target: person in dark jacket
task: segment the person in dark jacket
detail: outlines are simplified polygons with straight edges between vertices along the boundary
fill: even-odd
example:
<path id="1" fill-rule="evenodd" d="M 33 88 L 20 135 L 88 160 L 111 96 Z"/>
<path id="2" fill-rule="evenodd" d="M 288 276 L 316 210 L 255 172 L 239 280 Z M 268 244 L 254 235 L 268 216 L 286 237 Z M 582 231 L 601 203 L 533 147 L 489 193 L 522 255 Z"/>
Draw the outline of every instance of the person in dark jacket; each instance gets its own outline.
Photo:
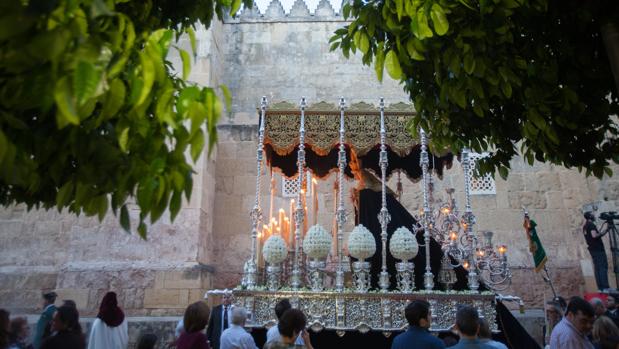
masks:
<path id="1" fill-rule="evenodd" d="M 85 342 L 81 327 L 79 323 L 79 314 L 76 308 L 69 306 L 63 305 L 56 310 L 52 322 L 52 330 L 55 334 L 45 339 L 41 345 L 41 349 L 85 349 Z"/>
<path id="2" fill-rule="evenodd" d="M 188 306 L 185 312 L 183 320 L 184 324 L 184 332 L 181 334 L 176 342 L 176 349 L 210 349 L 207 337 L 203 331 L 207 325 L 209 320 L 210 310 L 207 304 L 203 301 L 199 301 Z"/>
<path id="3" fill-rule="evenodd" d="M 594 222 L 595 221 L 595 217 L 591 211 L 584 213 L 585 222 L 582 229 L 588 248 L 588 250 L 592 258 L 595 279 L 598 289 L 602 291 L 609 289 L 608 272 L 608 264 L 604 246 L 602 239 L 602 235 L 598 230 Z"/>
<path id="4" fill-rule="evenodd" d="M 430 334 L 429 330 L 431 323 L 431 315 L 429 303 L 423 300 L 415 300 L 407 305 L 405 309 L 405 318 L 407 319 L 409 326 L 408 330 L 394 338 L 391 349 L 402 349 L 416 347 L 430 349 L 441 349 L 445 348 L 444 342 Z"/>
<path id="5" fill-rule="evenodd" d="M 220 339 L 222 332 L 231 326 L 232 300 L 232 295 L 226 292 L 222 297 L 222 304 L 217 306 L 213 307 L 210 318 L 207 330 L 207 336 L 211 346 L 214 349 L 219 349 L 220 345 Z"/>

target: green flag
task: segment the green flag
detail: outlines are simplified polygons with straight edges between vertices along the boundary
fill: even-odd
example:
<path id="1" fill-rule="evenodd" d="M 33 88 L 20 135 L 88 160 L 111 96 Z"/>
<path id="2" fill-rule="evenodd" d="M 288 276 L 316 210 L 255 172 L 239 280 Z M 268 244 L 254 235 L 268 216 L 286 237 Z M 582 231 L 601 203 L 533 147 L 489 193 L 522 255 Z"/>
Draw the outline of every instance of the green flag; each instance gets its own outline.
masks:
<path id="1" fill-rule="evenodd" d="M 529 249 L 533 256 L 534 261 L 535 265 L 535 271 L 538 272 L 543 269 L 545 264 L 547 260 L 547 256 L 536 231 L 536 223 L 527 216 L 529 215 L 525 215 L 524 227 L 526 232 L 529 243 Z"/>

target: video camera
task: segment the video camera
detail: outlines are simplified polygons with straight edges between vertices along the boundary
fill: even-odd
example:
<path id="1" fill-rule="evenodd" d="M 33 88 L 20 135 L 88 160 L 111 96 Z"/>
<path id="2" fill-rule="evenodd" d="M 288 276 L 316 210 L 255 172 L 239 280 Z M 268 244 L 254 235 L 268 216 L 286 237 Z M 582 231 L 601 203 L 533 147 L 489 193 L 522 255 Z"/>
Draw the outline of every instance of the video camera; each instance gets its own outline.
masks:
<path id="1" fill-rule="evenodd" d="M 613 211 L 609 211 L 607 212 L 602 212 L 599 217 L 601 219 L 606 221 L 610 221 L 619 220 L 619 214 L 616 213 L 618 212 Z"/>

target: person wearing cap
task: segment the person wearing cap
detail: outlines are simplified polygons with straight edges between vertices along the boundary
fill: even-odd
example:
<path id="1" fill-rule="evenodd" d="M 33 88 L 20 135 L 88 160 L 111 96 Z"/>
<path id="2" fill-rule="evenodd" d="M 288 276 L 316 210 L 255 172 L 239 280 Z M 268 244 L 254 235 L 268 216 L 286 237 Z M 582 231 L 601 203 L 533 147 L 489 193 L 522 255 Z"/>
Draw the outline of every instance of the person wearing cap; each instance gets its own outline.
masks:
<path id="1" fill-rule="evenodd" d="M 595 278 L 598 289 L 602 291 L 609 289 L 608 272 L 608 265 L 606 253 L 602 239 L 602 235 L 598 230 L 594 222 L 595 221 L 595 217 L 592 212 L 585 212 L 584 214 L 585 222 L 583 226 L 582 231 L 586 241 L 590 255 L 591 255 L 593 264 Z"/>
<path id="2" fill-rule="evenodd" d="M 58 295 L 54 292 L 49 292 L 42 295 L 43 301 L 43 311 L 37 323 L 33 343 L 34 349 L 39 349 L 41 346 L 43 340 L 51 335 L 51 323 L 54 315 L 57 309 L 54 304 Z"/>

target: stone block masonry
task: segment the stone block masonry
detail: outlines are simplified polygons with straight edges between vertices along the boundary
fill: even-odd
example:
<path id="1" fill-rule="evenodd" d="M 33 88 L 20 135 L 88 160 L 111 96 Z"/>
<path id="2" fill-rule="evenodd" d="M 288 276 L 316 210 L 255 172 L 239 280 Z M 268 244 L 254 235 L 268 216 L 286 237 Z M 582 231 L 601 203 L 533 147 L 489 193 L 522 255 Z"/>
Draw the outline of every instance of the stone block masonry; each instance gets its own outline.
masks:
<path id="1" fill-rule="evenodd" d="M 62 271 L 56 274 L 31 272 L 23 273 L 0 273 L 0 307 L 19 313 L 36 313 L 41 307 L 41 291 L 54 290 L 58 295 L 58 305 L 65 299 L 70 299 L 75 301 L 82 315 L 96 315 L 101 300 L 106 292 L 113 291 L 117 293 L 120 305 L 130 315 L 150 316 L 182 315 L 187 305 L 202 299 L 212 283 L 212 273 L 198 266 L 188 268 L 168 270 L 126 269 L 114 271 L 80 270 Z"/>

